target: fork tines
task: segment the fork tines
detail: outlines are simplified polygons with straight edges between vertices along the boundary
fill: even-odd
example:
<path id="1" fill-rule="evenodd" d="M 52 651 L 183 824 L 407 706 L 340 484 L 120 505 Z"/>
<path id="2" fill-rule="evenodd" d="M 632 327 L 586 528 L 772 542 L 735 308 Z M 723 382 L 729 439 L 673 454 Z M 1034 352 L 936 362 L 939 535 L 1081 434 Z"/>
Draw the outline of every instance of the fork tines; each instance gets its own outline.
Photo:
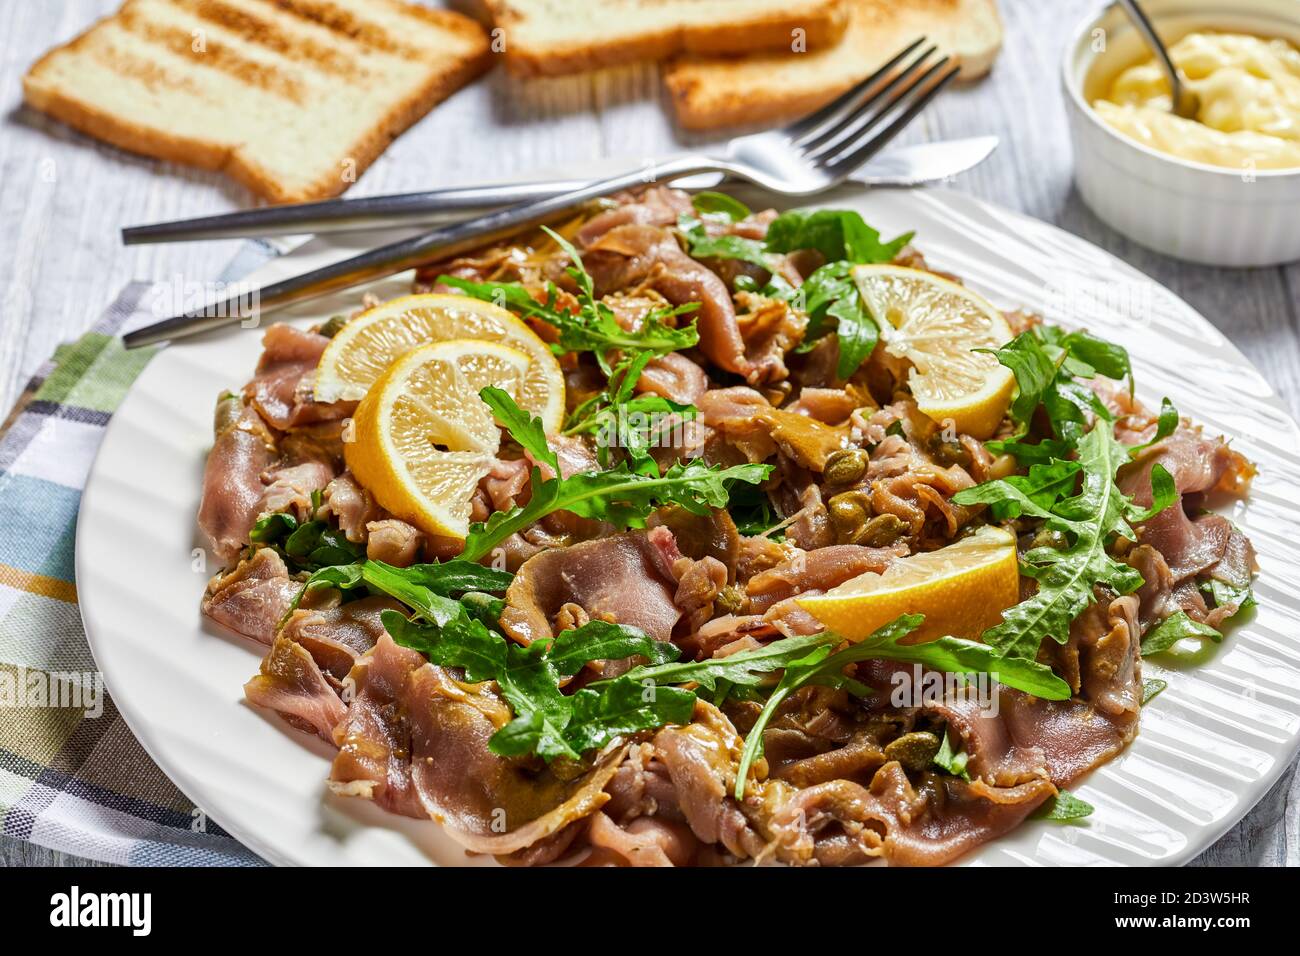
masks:
<path id="1" fill-rule="evenodd" d="M 939 55 L 938 47 L 922 36 L 894 56 L 877 70 L 823 108 L 786 128 L 792 146 L 806 159 L 826 169 L 834 175 L 861 165 L 888 142 L 958 74 L 959 66 L 947 55 Z"/>

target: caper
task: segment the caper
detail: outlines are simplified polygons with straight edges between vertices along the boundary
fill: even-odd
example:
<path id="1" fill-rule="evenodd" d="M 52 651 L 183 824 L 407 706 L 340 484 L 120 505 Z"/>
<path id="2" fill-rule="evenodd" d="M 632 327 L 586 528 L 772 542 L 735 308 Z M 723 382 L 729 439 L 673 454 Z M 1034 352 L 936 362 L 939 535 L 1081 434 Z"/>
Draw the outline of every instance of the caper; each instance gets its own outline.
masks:
<path id="1" fill-rule="evenodd" d="M 957 441 L 944 440 L 941 433 L 936 433 L 935 439 L 931 444 L 932 455 L 936 462 L 945 466 L 958 465 L 964 468 L 969 467 L 972 461 L 971 455 L 961 443 Z"/>
<path id="2" fill-rule="evenodd" d="M 881 514 L 875 516 L 862 527 L 849 543 L 872 547 L 886 547 L 892 544 L 907 533 L 909 526 L 894 514 Z"/>
<path id="3" fill-rule="evenodd" d="M 319 334 L 328 338 L 333 338 L 344 326 L 348 321 L 348 317 L 341 314 L 336 314 L 328 319 L 319 329 Z"/>
<path id="4" fill-rule="evenodd" d="M 824 479 L 828 484 L 841 486 L 853 484 L 862 478 L 868 466 L 868 457 L 865 451 L 859 448 L 837 450 L 827 457 L 823 473 Z"/>
<path id="5" fill-rule="evenodd" d="M 869 495 L 859 489 L 835 495 L 829 500 L 828 509 L 833 524 L 841 536 L 855 535 L 871 515 Z"/>
<path id="6" fill-rule="evenodd" d="M 743 614 L 748 603 L 748 598 L 742 589 L 734 585 L 727 585 L 720 589 L 715 600 L 715 608 L 727 614 Z"/>
<path id="7" fill-rule="evenodd" d="M 923 771 L 931 765 L 940 748 L 940 741 L 935 734 L 923 731 L 917 731 L 904 734 L 889 743 L 884 749 L 884 754 L 887 760 L 898 761 L 907 771 Z"/>

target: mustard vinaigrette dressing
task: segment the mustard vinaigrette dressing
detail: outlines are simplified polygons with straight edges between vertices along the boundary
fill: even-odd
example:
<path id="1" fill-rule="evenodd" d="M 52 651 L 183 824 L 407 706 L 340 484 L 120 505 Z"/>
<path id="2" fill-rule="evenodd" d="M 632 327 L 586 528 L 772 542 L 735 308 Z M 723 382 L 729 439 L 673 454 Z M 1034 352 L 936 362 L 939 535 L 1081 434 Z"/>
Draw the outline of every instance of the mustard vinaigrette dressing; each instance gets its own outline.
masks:
<path id="1" fill-rule="evenodd" d="M 1229 33 L 1198 32 L 1189 34 L 1169 48 L 1172 59 L 1187 79 L 1188 86 L 1201 100 L 1196 119 L 1184 119 L 1171 113 L 1168 81 L 1154 58 L 1119 72 L 1105 96 L 1091 103 L 1095 111 L 1109 126 L 1144 145 L 1180 158 L 1235 169 L 1300 169 L 1300 51 L 1284 40 Z"/>

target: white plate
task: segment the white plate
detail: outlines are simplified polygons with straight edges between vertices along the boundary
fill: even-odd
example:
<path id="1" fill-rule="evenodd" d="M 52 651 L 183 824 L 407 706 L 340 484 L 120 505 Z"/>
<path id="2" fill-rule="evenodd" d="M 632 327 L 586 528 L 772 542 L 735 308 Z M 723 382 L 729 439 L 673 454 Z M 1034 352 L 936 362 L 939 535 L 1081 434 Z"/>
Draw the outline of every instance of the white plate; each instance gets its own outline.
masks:
<path id="1" fill-rule="evenodd" d="M 1192 667 L 1147 662 L 1144 674 L 1166 678 L 1170 686 L 1143 711 L 1140 737 L 1121 757 L 1090 775 L 1076 791 L 1098 809 L 1087 822 L 1071 825 L 1032 822 L 963 861 L 992 864 L 1181 864 L 1200 852 L 1247 812 L 1293 759 L 1300 739 L 1300 650 L 1294 637 L 1300 617 L 1300 513 L 1292 481 L 1300 469 L 1300 431 L 1256 369 L 1212 325 L 1176 297 L 1100 249 L 1050 226 L 950 191 L 852 193 L 827 199 L 826 205 L 852 205 L 887 236 L 911 229 L 933 266 L 955 272 L 1000 306 L 1035 309 L 1066 325 L 1083 325 L 1130 348 L 1140 396 L 1154 406 L 1165 396 L 1211 431 L 1233 436 L 1235 446 L 1261 467 L 1250 498 L 1230 511 L 1259 551 L 1258 612 Z M 256 671 L 262 650 L 203 621 L 198 606 L 210 569 L 195 569 L 192 554 L 203 545 L 194 523 L 215 395 L 249 379 L 261 347 L 257 330 L 218 333 L 169 347 L 150 362 L 111 421 L 85 491 L 77 533 L 76 568 L 80 605 L 92 650 L 121 713 L 149 753 L 182 790 L 224 828 L 271 862 L 299 864 L 483 863 L 469 858 L 434 825 L 385 814 L 362 801 L 331 797 L 324 788 L 330 759 L 326 745 L 243 703 L 241 685 Z M 317 241 L 262 269 L 253 279 L 265 283 L 339 256 L 343 246 Z M 290 314 L 303 323 L 354 307 L 355 292 Z"/>

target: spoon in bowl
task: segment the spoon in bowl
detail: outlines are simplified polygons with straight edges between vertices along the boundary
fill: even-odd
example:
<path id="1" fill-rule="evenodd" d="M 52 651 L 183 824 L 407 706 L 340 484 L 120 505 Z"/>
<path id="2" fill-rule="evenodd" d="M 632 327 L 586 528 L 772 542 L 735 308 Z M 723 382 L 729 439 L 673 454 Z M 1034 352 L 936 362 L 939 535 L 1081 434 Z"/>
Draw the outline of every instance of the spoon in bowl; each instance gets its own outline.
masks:
<path id="1" fill-rule="evenodd" d="M 1151 21 L 1136 0 L 1118 0 L 1120 4 L 1161 64 L 1170 84 L 1171 96 L 1171 111 L 1177 116 L 1188 119 L 1196 119 L 1200 105 L 1198 95 L 1189 88 L 1174 63 Z"/>

